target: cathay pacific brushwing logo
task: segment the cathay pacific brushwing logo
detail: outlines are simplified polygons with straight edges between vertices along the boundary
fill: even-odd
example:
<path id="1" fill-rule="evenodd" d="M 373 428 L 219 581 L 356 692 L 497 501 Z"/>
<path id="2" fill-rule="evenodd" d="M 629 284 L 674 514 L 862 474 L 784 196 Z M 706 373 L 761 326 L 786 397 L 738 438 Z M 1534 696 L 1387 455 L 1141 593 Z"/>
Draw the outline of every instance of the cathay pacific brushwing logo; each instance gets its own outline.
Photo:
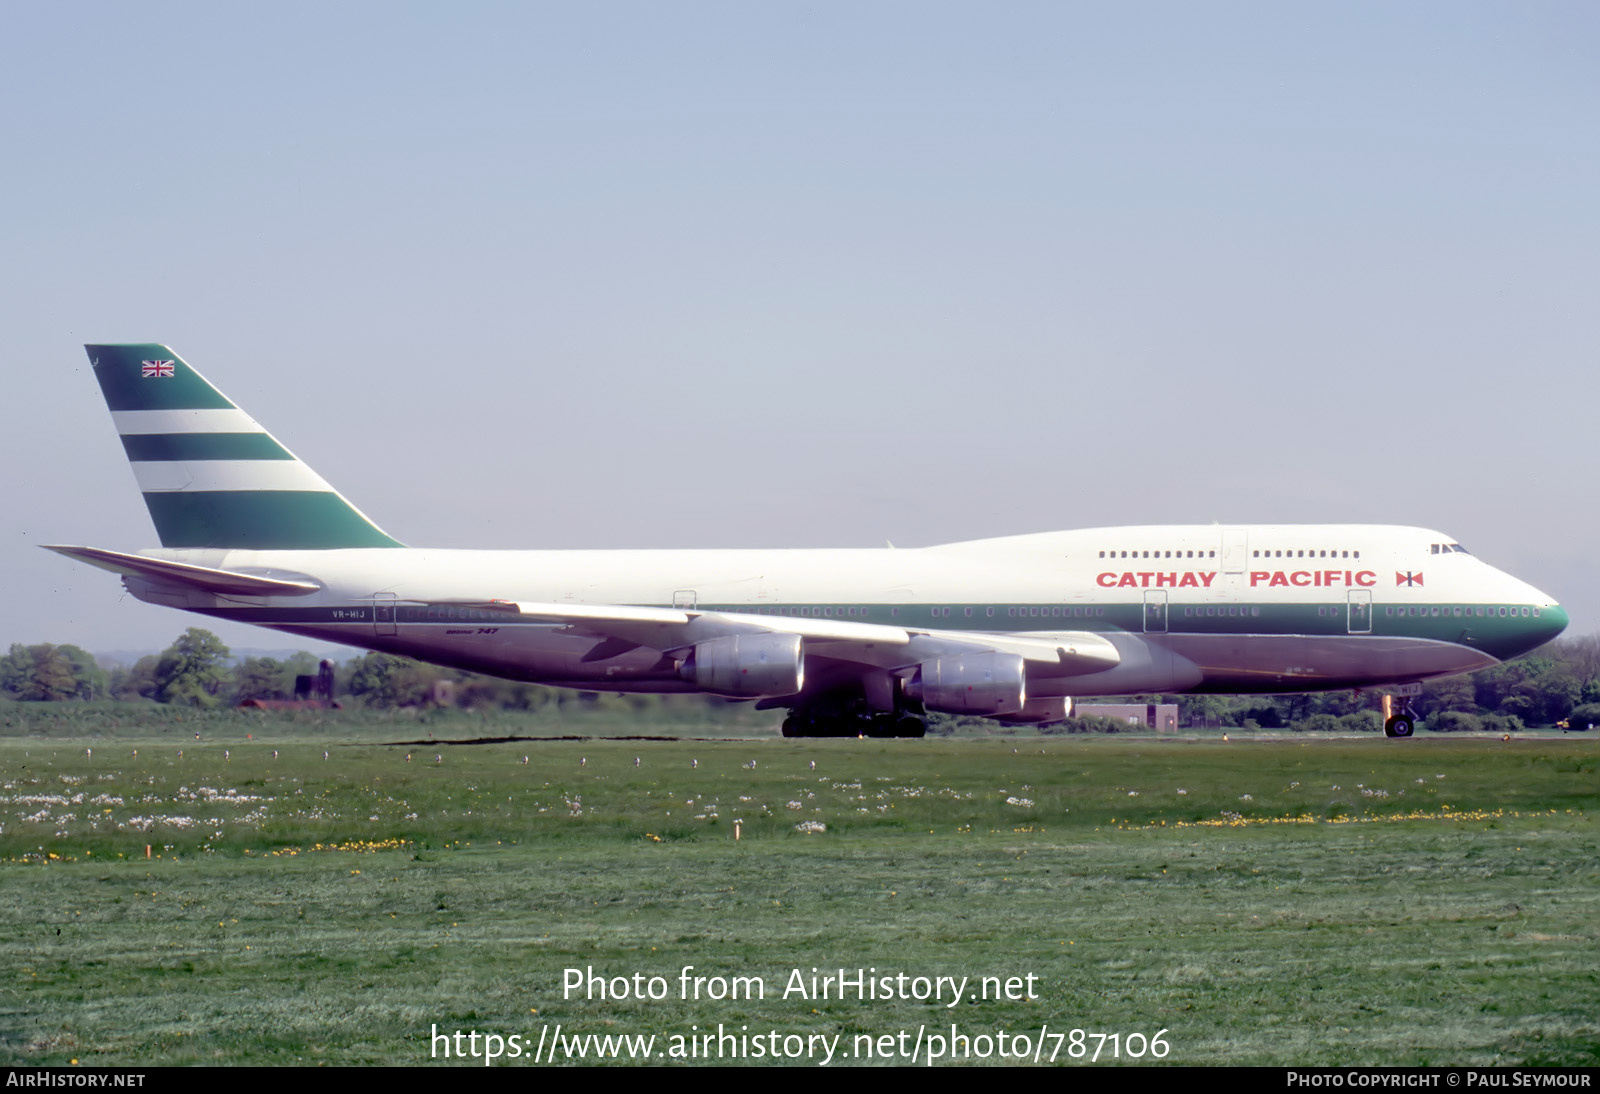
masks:
<path id="1" fill-rule="evenodd" d="M 160 360 L 152 361 L 148 360 L 141 362 L 143 378 L 173 378 L 175 374 L 174 362 L 170 360 Z"/>

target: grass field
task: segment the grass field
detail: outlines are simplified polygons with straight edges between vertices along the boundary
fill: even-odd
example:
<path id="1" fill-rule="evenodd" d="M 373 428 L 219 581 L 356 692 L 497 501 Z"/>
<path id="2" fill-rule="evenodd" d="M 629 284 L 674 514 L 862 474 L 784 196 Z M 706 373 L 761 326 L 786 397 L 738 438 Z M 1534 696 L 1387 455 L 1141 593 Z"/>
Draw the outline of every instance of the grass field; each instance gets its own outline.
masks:
<path id="1" fill-rule="evenodd" d="M 539 1035 L 657 1035 L 656 1054 L 708 1031 L 838 1037 L 836 1063 L 853 1063 L 900 1031 L 987 1036 L 991 1063 L 1027 1044 L 1066 1063 L 1082 1049 L 1124 1062 L 1161 1030 L 1168 1063 L 1600 1064 L 1600 845 L 1596 743 L 1582 739 L 1190 741 L 1093 737 L 899 741 L 517 741 L 472 745 L 310 739 L 303 731 L 203 738 L 120 727 L 97 738 L 0 740 L 0 1060 L 15 1063 L 424 1063 L 436 1057 L 430 1031 Z M 783 997 L 793 970 L 970 979 L 959 1007 L 915 999 Z M 564 970 L 661 978 L 665 999 L 590 999 L 562 992 Z M 697 976 L 759 978 L 764 999 L 682 999 L 685 965 Z M 973 1000 L 981 977 L 1032 977 L 1034 998 Z"/>

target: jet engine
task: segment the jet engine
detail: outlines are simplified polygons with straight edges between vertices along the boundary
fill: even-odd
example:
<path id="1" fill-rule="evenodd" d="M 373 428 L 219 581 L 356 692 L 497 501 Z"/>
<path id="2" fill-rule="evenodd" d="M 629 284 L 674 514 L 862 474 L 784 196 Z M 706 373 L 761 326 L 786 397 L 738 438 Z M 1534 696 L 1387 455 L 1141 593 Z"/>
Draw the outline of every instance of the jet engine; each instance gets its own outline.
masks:
<path id="1" fill-rule="evenodd" d="M 1006 724 L 1030 724 L 1045 725 L 1064 721 L 1072 715 L 1072 698 L 1030 698 L 1020 710 L 1007 715 L 1000 720 Z"/>
<path id="2" fill-rule="evenodd" d="M 804 662 L 802 640 L 798 634 L 768 634 L 732 635 L 697 643 L 678 667 L 680 677 L 695 684 L 699 689 L 721 695 L 754 698 L 794 695 L 802 690 L 804 681 Z"/>
<path id="3" fill-rule="evenodd" d="M 1024 661 L 1019 655 L 996 652 L 983 652 L 946 656 L 922 663 L 904 688 L 907 696 L 921 701 L 927 708 L 946 713 L 992 716 L 1020 711 L 1026 706 Z"/>

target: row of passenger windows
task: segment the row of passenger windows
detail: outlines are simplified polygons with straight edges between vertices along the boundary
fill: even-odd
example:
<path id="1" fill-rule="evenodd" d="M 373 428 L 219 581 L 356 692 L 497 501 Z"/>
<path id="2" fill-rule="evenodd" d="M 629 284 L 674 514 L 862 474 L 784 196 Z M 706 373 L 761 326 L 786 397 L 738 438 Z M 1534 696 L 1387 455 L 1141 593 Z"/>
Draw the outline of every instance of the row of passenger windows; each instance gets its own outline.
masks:
<path id="1" fill-rule="evenodd" d="M 403 621 L 412 622 L 495 621 L 505 622 L 509 617 L 507 612 L 455 607 L 402 608 L 400 617 Z"/>
<path id="2" fill-rule="evenodd" d="M 1252 557 L 1259 558 L 1360 558 L 1360 551 L 1342 550 L 1295 549 L 1291 550 L 1257 550 L 1252 552 Z"/>
<path id="3" fill-rule="evenodd" d="M 1487 607 L 1483 606 L 1429 607 L 1390 607 L 1385 607 L 1385 615 L 1392 617 L 1539 617 L 1539 607 Z M 1008 618 L 1103 618 L 1107 612 L 1104 606 L 1050 606 L 1046 607 L 1012 607 L 1005 609 Z M 1218 617 L 1260 617 L 1261 606 L 1237 605 L 1183 606 L 1183 616 L 1191 618 Z M 865 607 L 795 608 L 757 608 L 752 610 L 764 614 L 866 617 L 869 610 Z M 1323 605 L 1317 607 L 1318 616 L 1343 617 L 1350 607 L 1364 612 L 1366 605 Z M 951 618 L 958 609 L 950 607 L 933 607 L 928 610 L 931 618 Z M 979 609 L 966 607 L 959 609 L 964 618 L 975 618 Z M 995 618 L 996 607 L 982 608 L 984 618 Z M 900 607 L 890 607 L 890 616 L 899 617 Z M 492 613 L 477 613 L 470 618 L 490 618 Z M 461 618 L 469 618 L 464 611 Z"/>
<path id="4" fill-rule="evenodd" d="M 1486 607 L 1482 606 L 1432 607 L 1390 607 L 1385 607 L 1385 614 L 1392 617 L 1510 617 L 1539 617 L 1539 607 Z M 1009 618 L 1099 618 L 1105 616 L 1106 608 L 1102 606 L 1050 606 L 1046 607 L 1012 607 L 1005 609 Z M 865 607 L 801 607 L 797 608 L 763 608 L 743 609 L 762 614 L 849 617 L 866 617 L 870 610 Z M 1185 617 L 1244 616 L 1259 617 L 1260 606 L 1216 605 L 1212 606 L 1183 606 Z M 1349 605 L 1323 605 L 1317 607 L 1318 615 L 1343 616 Z M 928 610 L 931 618 L 951 618 L 958 609 L 950 607 L 933 607 Z M 496 613 L 462 611 L 459 618 L 497 618 Z M 975 618 L 979 609 L 964 607 L 959 610 L 964 618 Z M 996 607 L 982 608 L 984 618 L 996 617 Z M 890 615 L 897 618 L 901 613 L 901 607 L 890 607 Z M 450 619 L 458 618 L 456 609 L 450 609 Z M 1363 610 L 1365 606 L 1357 604 L 1355 609 Z M 433 618 L 433 609 L 429 609 L 429 618 Z"/>
<path id="5" fill-rule="evenodd" d="M 820 617 L 853 617 L 864 618 L 869 615 L 870 609 L 866 607 L 826 606 L 822 607 L 751 607 L 745 608 L 735 607 L 728 610 L 747 611 L 759 614 Z M 889 614 L 893 617 L 899 616 L 901 609 L 897 607 L 890 607 Z"/>
<path id="6" fill-rule="evenodd" d="M 1133 558 L 1158 559 L 1164 558 L 1173 559 L 1215 558 L 1216 550 L 1169 550 L 1141 551 L 1115 550 L 1107 551 L 1103 550 L 1098 553 L 1101 559 Z"/>
<path id="7" fill-rule="evenodd" d="M 1098 618 L 1105 617 L 1106 607 L 1084 606 L 1046 606 L 1042 607 L 1012 607 L 1005 609 L 1009 618 Z M 862 608 L 802 608 L 756 608 L 752 610 L 759 614 L 799 615 L 845 617 L 866 617 L 870 609 Z M 976 608 L 968 606 L 957 609 L 953 607 L 932 607 L 927 609 L 930 618 L 952 618 L 958 610 L 963 618 L 977 618 L 981 609 L 982 618 L 994 618 L 998 612 L 995 607 Z M 901 607 L 890 607 L 890 617 L 900 617 Z"/>
<path id="8" fill-rule="evenodd" d="M 1540 617 L 1540 608 L 1528 606 L 1466 606 L 1444 607 L 1435 606 L 1431 607 L 1385 607 L 1386 616 L 1407 617 L 1439 617 L 1470 618 L 1497 617 L 1501 618 L 1514 617 Z"/>
<path id="9" fill-rule="evenodd" d="M 1101 559 L 1173 559 L 1216 558 L 1216 550 L 1159 550 L 1151 551 L 1103 550 L 1098 553 Z M 1359 550 L 1300 549 L 1283 550 L 1274 549 L 1252 551 L 1253 558 L 1360 558 Z M 1435 545 L 1435 553 L 1439 553 L 1439 545 Z M 1465 550 L 1457 546 L 1451 546 L 1455 550 Z"/>

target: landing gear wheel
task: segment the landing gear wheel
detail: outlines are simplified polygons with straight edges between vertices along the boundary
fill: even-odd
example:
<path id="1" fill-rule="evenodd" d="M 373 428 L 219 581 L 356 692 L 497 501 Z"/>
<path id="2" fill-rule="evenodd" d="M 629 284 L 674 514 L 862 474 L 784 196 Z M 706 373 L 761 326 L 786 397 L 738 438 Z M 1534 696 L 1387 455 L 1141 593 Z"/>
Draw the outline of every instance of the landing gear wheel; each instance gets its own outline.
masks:
<path id="1" fill-rule="evenodd" d="M 873 711 L 861 694 L 845 690 L 830 692 L 792 709 L 782 725 L 782 735 L 787 738 L 825 737 L 840 738 L 868 737 L 878 739 L 924 737 L 927 731 L 920 704 L 903 703 L 891 711 Z"/>
<path id="2" fill-rule="evenodd" d="M 904 738 L 921 738 L 926 736 L 926 722 L 921 718 L 909 715 L 900 717 L 897 722 L 897 729 L 896 736 Z"/>
<path id="3" fill-rule="evenodd" d="M 1391 738 L 1410 738 L 1415 730 L 1417 716 L 1411 704 L 1411 696 L 1399 696 L 1384 723 L 1385 736 Z"/>
<path id="4" fill-rule="evenodd" d="M 892 715 L 879 714 L 863 721 L 862 726 L 868 738 L 882 739 L 899 736 L 897 724 Z"/>

